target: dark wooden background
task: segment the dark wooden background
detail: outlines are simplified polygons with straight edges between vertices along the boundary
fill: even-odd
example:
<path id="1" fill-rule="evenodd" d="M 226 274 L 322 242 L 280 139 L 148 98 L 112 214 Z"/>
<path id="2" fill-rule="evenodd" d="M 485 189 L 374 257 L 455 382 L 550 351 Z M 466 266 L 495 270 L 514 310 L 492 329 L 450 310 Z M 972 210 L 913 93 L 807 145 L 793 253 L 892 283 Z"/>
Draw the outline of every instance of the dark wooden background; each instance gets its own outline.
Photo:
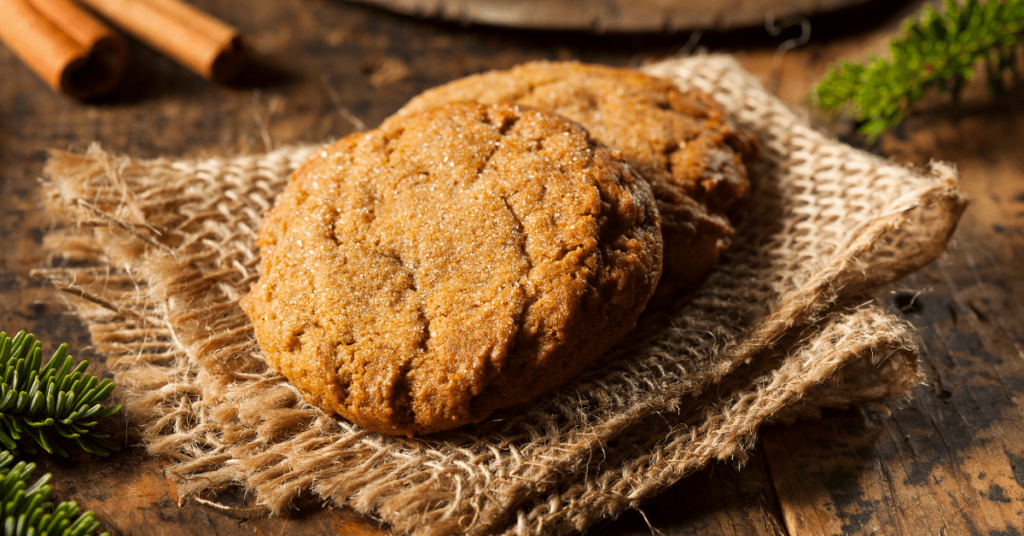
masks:
<path id="1" fill-rule="evenodd" d="M 965 102 L 955 105 L 938 99 L 873 147 L 883 155 L 908 164 L 940 159 L 957 163 L 973 201 L 945 257 L 878 295 L 918 329 L 927 384 L 917 387 L 912 401 L 888 404 L 891 416 L 867 408 L 827 412 L 820 421 L 764 428 L 750 462 L 741 470 L 721 462 L 685 480 L 638 511 L 595 526 L 591 532 L 604 535 L 691 534 L 978 534 L 987 536 L 1024 534 L 1024 169 L 1024 87 L 992 100 L 978 83 L 970 85 Z M 48 284 L 28 273 L 50 261 L 40 244 L 50 222 L 39 210 L 39 178 L 49 148 L 82 150 L 95 141 L 109 151 L 144 157 L 260 152 L 287 143 L 320 141 L 349 134 L 360 121 L 372 127 L 420 90 L 466 74 L 542 58 L 634 65 L 696 47 L 732 53 L 787 103 L 803 108 L 809 89 L 835 59 L 885 52 L 887 40 L 899 31 L 899 20 L 917 11 L 923 2 L 876 2 L 864 11 L 812 18 L 810 42 L 781 54 L 801 36 L 796 26 L 773 38 L 761 27 L 730 33 L 613 36 L 523 32 L 432 23 L 331 0 L 196 0 L 203 8 L 243 29 L 256 59 L 239 82 L 230 88 L 210 84 L 134 42 L 132 70 L 116 94 L 85 104 L 54 94 L 2 46 L 0 54 L 0 330 L 36 332 L 49 353 L 62 341 L 69 342 L 77 355 L 98 362 L 83 327 Z M 96 515 L 112 534 L 379 534 L 387 529 L 349 511 L 309 506 L 285 518 L 270 518 L 259 509 L 247 509 L 247 497 L 218 497 L 230 510 L 181 499 L 162 472 L 164 464 L 134 445 L 104 460 L 77 455 L 70 462 L 41 456 L 34 460 L 52 474 L 55 500 L 73 500 Z M 849 134 L 849 124 L 811 116 L 840 136 Z M 131 446 L 139 440 L 122 421 L 110 427 Z"/>

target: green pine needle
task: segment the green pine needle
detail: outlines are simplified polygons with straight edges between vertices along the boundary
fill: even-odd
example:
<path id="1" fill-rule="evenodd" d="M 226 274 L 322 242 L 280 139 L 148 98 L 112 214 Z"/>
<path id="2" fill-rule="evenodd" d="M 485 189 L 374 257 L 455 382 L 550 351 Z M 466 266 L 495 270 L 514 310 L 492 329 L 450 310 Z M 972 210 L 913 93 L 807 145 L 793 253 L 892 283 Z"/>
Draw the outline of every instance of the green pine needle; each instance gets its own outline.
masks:
<path id="1" fill-rule="evenodd" d="M 911 104 L 921 99 L 929 89 L 937 88 L 949 91 L 956 100 L 965 81 L 972 77 L 974 65 L 982 61 L 987 68 L 989 87 L 995 94 L 1003 91 L 1003 74 L 1009 71 L 1016 79 L 1016 46 L 1024 33 L 1024 0 L 990 0 L 983 4 L 976 0 L 968 0 L 961 6 L 950 0 L 945 0 L 945 12 L 940 13 L 928 5 L 918 22 L 906 22 L 906 35 L 890 44 L 891 60 L 873 57 L 867 65 L 845 62 L 828 73 L 813 92 L 819 106 L 825 110 L 835 110 L 851 104 L 860 122 L 859 129 L 872 143 L 884 132 L 901 123 Z"/>
<path id="2" fill-rule="evenodd" d="M 37 452 L 37 448 L 66 457 L 69 453 L 60 445 L 72 443 L 86 451 L 101 456 L 107 456 L 110 451 L 118 451 L 119 447 L 107 439 L 108 435 L 91 430 L 100 420 L 121 411 L 122 405 L 106 407 L 100 403 L 111 395 L 114 385 L 109 379 L 99 380 L 86 371 L 89 362 L 83 361 L 72 370 L 73 358 L 67 354 L 67 344 L 61 345 L 50 360 L 43 366 L 41 345 L 33 335 L 20 332 L 12 339 L 4 332 L 0 332 L 0 446 L 15 452 L 20 448 L 31 454 Z"/>
<path id="3" fill-rule="evenodd" d="M 28 486 L 28 481 L 35 469 L 35 464 L 19 462 L 13 467 L 9 467 L 15 458 L 10 451 L 0 451 L 0 523 L 4 536 L 21 536 L 40 535 L 63 536 L 84 536 L 93 534 L 100 526 L 91 510 L 79 515 L 80 511 L 75 502 L 61 502 L 55 509 L 49 499 L 51 488 L 48 484 L 51 478 L 51 474 L 46 474 Z M 110 536 L 105 531 L 99 536 Z"/>

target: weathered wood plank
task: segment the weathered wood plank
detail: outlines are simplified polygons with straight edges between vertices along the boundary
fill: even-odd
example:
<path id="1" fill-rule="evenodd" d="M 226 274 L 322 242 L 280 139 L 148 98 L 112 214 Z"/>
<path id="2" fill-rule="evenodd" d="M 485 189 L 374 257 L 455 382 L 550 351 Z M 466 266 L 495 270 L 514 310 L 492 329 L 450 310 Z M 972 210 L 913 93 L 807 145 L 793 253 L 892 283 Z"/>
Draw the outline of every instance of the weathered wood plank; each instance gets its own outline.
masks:
<path id="1" fill-rule="evenodd" d="M 768 474 L 765 469 L 763 457 L 759 449 L 752 453 L 749 463 L 741 469 L 723 462 L 715 463 L 667 490 L 642 508 L 640 512 L 632 511 L 625 513 L 617 520 L 592 529 L 594 536 L 648 536 L 654 531 L 669 536 L 682 536 L 716 534 L 731 536 L 781 536 L 787 534 L 777 504 L 777 498 Z"/>
<path id="2" fill-rule="evenodd" d="M 863 533 L 908 534 L 905 521 L 892 513 L 902 509 L 887 483 L 888 468 L 877 455 L 878 442 L 863 414 L 858 411 L 828 412 L 822 422 L 806 422 L 783 428 L 777 427 L 766 430 L 762 439 L 787 526 L 791 534 L 858 534 Z"/>
<path id="3" fill-rule="evenodd" d="M 25 329 L 37 333 L 51 352 L 59 342 L 68 341 L 78 357 L 89 358 L 97 374 L 106 369 L 90 349 L 87 332 L 62 303 L 60 294 L 40 280 L 29 277 L 29 271 L 48 261 L 40 242 L 50 222 L 39 210 L 39 178 L 48 148 L 84 149 L 95 140 L 112 152 L 144 157 L 256 152 L 286 143 L 311 142 L 340 137 L 356 129 L 348 113 L 372 127 L 420 90 L 466 74 L 492 68 L 505 68 L 530 59 L 568 57 L 623 64 L 639 52 L 658 52 L 643 40 L 567 43 L 556 37 L 494 38 L 493 32 L 436 27 L 371 10 L 320 0 L 298 3 L 261 1 L 252 3 L 195 2 L 209 11 L 243 28 L 256 52 L 257 64 L 236 87 L 216 87 L 137 44 L 133 48 L 134 63 L 123 86 L 99 103 L 81 104 L 52 93 L 4 48 L 0 49 L 0 194 L 6 203 L 0 215 L 0 232 L 8 245 L 0 260 L 0 329 Z M 55 500 L 75 500 L 81 507 L 95 511 L 104 528 L 115 534 L 355 534 L 384 533 L 379 526 L 348 511 L 308 505 L 288 518 L 270 518 L 262 511 L 248 511 L 252 501 L 225 494 L 208 499 L 235 509 L 224 510 L 192 501 L 180 503 L 173 486 L 164 476 L 164 462 L 147 457 L 140 448 L 130 448 L 103 461 L 77 455 L 73 463 L 39 456 L 40 471 L 53 472 Z M 690 501 L 694 506 L 681 518 L 669 502 L 663 511 L 648 510 L 656 521 L 668 520 L 681 527 L 742 526 L 747 515 L 752 526 L 765 515 L 756 501 L 719 493 L 715 501 Z M 769 489 L 762 474 L 751 481 L 731 476 L 729 489 Z M 138 437 L 120 437 L 130 445 L 138 444 Z M 675 42 L 664 41 L 658 46 L 667 51 Z M 123 421 L 113 428 L 125 432 Z"/>
<path id="4" fill-rule="evenodd" d="M 653 528 L 667 534 L 863 534 L 875 531 L 898 534 L 963 533 L 1012 533 L 1024 524 L 1024 373 L 1024 166 L 1018 145 L 1024 135 L 1020 104 L 1011 98 L 940 119 L 912 120 L 881 145 L 884 153 L 917 163 L 933 157 L 957 160 L 975 199 L 948 259 L 893 287 L 892 302 L 905 308 L 905 318 L 921 330 L 930 385 L 919 388 L 914 401 L 887 417 L 858 410 L 828 412 L 822 421 L 766 429 L 753 461 L 740 472 L 720 463 L 680 483 L 642 509 Z M 269 146 L 339 137 L 356 129 L 346 111 L 372 127 L 416 92 L 461 75 L 538 58 L 574 58 L 620 65 L 666 54 L 683 44 L 671 39 L 582 38 L 436 26 L 327 0 L 294 3 L 259 0 L 246 4 L 208 1 L 196 3 L 246 30 L 259 62 L 235 88 L 215 87 L 138 45 L 133 48 L 135 62 L 125 86 L 104 102 L 83 105 L 53 94 L 5 49 L 0 48 L 0 196 L 0 231 L 7 245 L 0 259 L 0 329 L 32 329 L 51 350 L 60 341 L 68 341 L 80 356 L 95 361 L 84 330 L 51 288 L 27 275 L 47 260 L 39 244 L 50 222 L 38 212 L 38 178 L 48 147 L 83 149 L 96 140 L 109 150 L 142 157 L 254 152 Z M 182 533 L 246 534 L 381 533 L 381 528 L 346 511 L 308 507 L 287 518 L 270 518 L 249 508 L 242 496 L 210 498 L 235 509 L 224 510 L 190 501 L 179 507 L 175 491 L 162 474 L 163 464 L 133 447 L 107 460 L 80 459 L 82 466 L 40 456 L 41 469 L 55 473 L 54 496 L 95 510 L 106 528 L 117 534 Z M 774 46 L 741 51 L 742 62 L 791 104 L 802 105 L 811 85 L 834 58 L 880 52 L 897 25 L 890 23 L 871 32 L 795 50 L 776 61 Z M 605 534 L 650 534 L 642 515 L 630 513 L 600 529 Z"/>
<path id="5" fill-rule="evenodd" d="M 203 505 L 194 500 L 183 500 L 177 495 L 174 484 L 164 477 L 165 462 L 146 456 L 142 449 L 130 448 L 113 456 L 108 460 L 97 462 L 78 455 L 71 461 L 39 458 L 40 470 L 53 473 L 53 494 L 64 500 L 74 500 L 81 508 L 94 510 L 97 518 L 113 534 L 219 535 L 264 534 L 291 534 L 297 536 L 331 534 L 354 536 L 366 536 L 383 533 L 381 526 L 348 510 L 323 508 L 314 503 L 303 505 L 303 509 L 284 517 L 271 517 L 262 509 L 248 506 L 245 496 L 225 494 Z"/>
<path id="6" fill-rule="evenodd" d="M 888 136 L 881 145 L 902 160 L 921 163 L 932 157 L 959 163 L 965 189 L 973 196 L 973 205 L 963 220 L 946 258 L 892 286 L 888 299 L 919 331 L 928 385 L 917 389 L 913 402 L 894 409 L 891 419 L 866 411 L 837 412 L 821 423 L 804 423 L 788 429 L 774 429 L 765 434 L 764 446 L 790 531 L 830 534 L 891 533 L 914 534 L 1014 534 L 1024 523 L 1024 481 L 1021 460 L 1024 450 L 1024 267 L 1024 158 L 1018 148 L 1024 132 L 1024 109 L 1017 94 L 969 110 L 949 106 L 913 119 L 902 128 L 903 140 Z"/>

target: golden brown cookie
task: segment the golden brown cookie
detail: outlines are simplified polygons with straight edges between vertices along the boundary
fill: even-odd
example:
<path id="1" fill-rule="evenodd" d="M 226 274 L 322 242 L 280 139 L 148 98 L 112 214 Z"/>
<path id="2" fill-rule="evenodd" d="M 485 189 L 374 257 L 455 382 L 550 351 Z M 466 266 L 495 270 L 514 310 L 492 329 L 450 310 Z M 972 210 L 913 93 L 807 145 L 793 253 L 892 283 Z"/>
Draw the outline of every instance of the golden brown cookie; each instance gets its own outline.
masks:
<path id="1" fill-rule="evenodd" d="M 665 267 L 659 297 L 697 288 L 735 234 L 726 214 L 748 195 L 749 183 L 743 160 L 757 154 L 756 144 L 750 135 L 727 124 L 715 102 L 699 92 L 682 92 L 673 83 L 634 71 L 572 62 L 537 62 L 521 65 L 507 71 L 494 71 L 460 79 L 427 91 L 412 99 L 388 121 L 452 102 L 511 102 L 549 110 L 580 123 L 597 139 L 617 150 L 650 182 L 661 213 L 665 247 Z"/>
<path id="2" fill-rule="evenodd" d="M 411 435 L 448 429 L 485 418 L 494 410 L 529 401 L 577 374 L 631 328 L 655 289 L 661 270 L 662 247 L 658 213 L 649 187 L 621 157 L 587 135 L 579 125 L 551 113 L 507 104 L 490 106 L 462 103 L 390 121 L 387 127 L 346 137 L 301 166 L 266 218 L 259 235 L 261 277 L 242 302 L 266 359 L 316 406 L 381 433 Z"/>

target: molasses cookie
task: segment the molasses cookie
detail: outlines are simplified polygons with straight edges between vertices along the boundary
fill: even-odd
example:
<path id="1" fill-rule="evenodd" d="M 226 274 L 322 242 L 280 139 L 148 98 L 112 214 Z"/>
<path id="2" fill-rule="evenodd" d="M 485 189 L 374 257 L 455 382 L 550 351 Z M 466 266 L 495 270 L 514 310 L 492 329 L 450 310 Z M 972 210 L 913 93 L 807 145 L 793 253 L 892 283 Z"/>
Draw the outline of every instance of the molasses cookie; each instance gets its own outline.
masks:
<path id="1" fill-rule="evenodd" d="M 509 104 L 485 105 L 462 103 L 396 118 L 380 129 L 348 137 L 327 148 L 300 168 L 265 219 L 258 238 L 261 251 L 260 278 L 242 302 L 266 359 L 315 405 L 380 433 L 413 435 L 448 429 L 483 419 L 498 409 L 529 401 L 573 377 L 632 328 L 658 282 L 663 256 L 658 212 L 649 186 L 618 154 L 592 138 L 579 125 L 552 113 Z"/>
<path id="2" fill-rule="evenodd" d="M 727 216 L 747 195 L 750 187 L 744 162 L 758 152 L 752 136 L 727 124 L 714 100 L 700 92 L 682 92 L 674 83 L 630 70 L 568 62 L 534 62 L 505 71 L 497 71 L 466 77 L 424 92 L 405 105 L 389 121 L 451 102 L 515 103 L 544 109 L 564 116 L 583 125 L 590 134 L 613 149 L 621 151 L 626 160 L 650 182 L 661 213 L 666 265 L 658 298 L 696 289 L 735 235 Z"/>

